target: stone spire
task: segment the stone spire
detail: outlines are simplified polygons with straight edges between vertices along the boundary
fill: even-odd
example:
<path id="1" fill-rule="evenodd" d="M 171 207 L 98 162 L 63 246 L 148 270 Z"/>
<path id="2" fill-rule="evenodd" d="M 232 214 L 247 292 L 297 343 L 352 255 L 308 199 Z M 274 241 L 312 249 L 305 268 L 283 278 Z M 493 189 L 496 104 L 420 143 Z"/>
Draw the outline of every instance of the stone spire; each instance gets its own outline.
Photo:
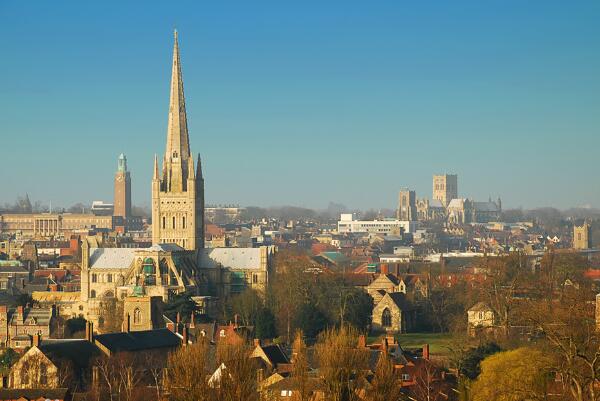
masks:
<path id="1" fill-rule="evenodd" d="M 189 138 L 188 134 L 183 82 L 180 60 L 177 31 L 175 29 L 174 36 L 174 43 L 172 69 L 169 110 L 166 152 L 165 156 L 174 161 L 179 158 L 184 166 L 190 155 Z"/>
<path id="2" fill-rule="evenodd" d="M 199 153 L 198 152 L 197 161 L 197 165 L 196 178 L 200 180 L 203 180 L 203 175 L 201 162 L 201 158 Z"/>
<path id="3" fill-rule="evenodd" d="M 153 180 L 159 180 L 159 174 L 158 161 L 158 157 L 155 153 L 154 161 L 154 165 Z"/>

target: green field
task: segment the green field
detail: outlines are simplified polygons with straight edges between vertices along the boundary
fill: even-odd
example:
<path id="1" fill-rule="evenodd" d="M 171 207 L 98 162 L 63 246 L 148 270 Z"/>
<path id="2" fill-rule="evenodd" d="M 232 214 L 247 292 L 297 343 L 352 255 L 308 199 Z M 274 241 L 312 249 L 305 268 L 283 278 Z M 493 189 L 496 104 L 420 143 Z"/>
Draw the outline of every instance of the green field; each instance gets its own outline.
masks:
<path id="1" fill-rule="evenodd" d="M 400 334 L 395 336 L 400 345 L 404 348 L 419 348 L 428 343 L 430 347 L 430 353 L 433 355 L 443 356 L 448 355 L 452 337 L 450 333 L 406 333 L 404 334 Z M 369 342 L 376 342 L 381 337 L 371 337 Z"/>

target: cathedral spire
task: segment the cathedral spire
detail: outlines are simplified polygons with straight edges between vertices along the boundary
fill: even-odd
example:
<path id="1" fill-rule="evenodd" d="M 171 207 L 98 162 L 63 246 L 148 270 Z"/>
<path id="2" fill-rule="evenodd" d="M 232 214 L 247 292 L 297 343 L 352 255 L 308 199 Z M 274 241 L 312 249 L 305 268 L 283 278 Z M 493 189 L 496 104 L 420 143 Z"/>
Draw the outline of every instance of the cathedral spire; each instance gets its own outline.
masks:
<path id="1" fill-rule="evenodd" d="M 159 180 L 159 174 L 158 161 L 158 157 L 155 153 L 154 162 L 154 167 L 153 180 Z"/>
<path id="2" fill-rule="evenodd" d="M 178 34 L 175 29 L 174 36 L 174 43 L 172 67 L 168 124 L 166 151 L 166 158 L 180 159 L 184 163 L 190 156 L 189 139 L 187 125 L 187 121 L 183 83 L 178 43 Z"/>

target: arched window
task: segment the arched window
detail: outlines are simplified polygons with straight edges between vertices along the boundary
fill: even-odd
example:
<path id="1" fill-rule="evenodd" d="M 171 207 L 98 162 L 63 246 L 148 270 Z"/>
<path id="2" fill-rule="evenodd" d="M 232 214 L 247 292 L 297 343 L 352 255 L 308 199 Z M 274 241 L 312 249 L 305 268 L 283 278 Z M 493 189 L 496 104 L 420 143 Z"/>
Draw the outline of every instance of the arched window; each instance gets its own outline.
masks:
<path id="1" fill-rule="evenodd" d="M 141 310 L 138 308 L 137 307 L 134 311 L 133 316 L 133 323 L 136 324 L 141 324 L 142 322 Z"/>
<path id="2" fill-rule="evenodd" d="M 387 308 L 385 308 L 382 314 L 382 326 L 385 327 L 391 327 L 392 325 L 392 316 L 390 310 Z"/>
<path id="3" fill-rule="evenodd" d="M 91 290 L 90 294 L 90 298 L 95 298 L 96 296 L 96 292 L 95 290 Z"/>
<path id="4" fill-rule="evenodd" d="M 182 228 L 185 229 L 186 227 L 186 218 L 184 215 L 182 218 Z"/>
<path id="5" fill-rule="evenodd" d="M 177 228 L 176 227 L 176 217 L 174 216 L 172 217 L 173 229 Z"/>
<path id="6" fill-rule="evenodd" d="M 91 279 L 92 283 L 96 283 L 97 281 L 97 276 L 96 274 L 92 274 L 91 277 Z"/>
<path id="7" fill-rule="evenodd" d="M 107 281 L 108 283 L 112 283 L 113 276 L 111 275 L 113 274 L 108 274 L 107 277 Z"/>
<path id="8" fill-rule="evenodd" d="M 162 228 L 165 229 L 166 229 L 166 217 L 163 216 L 162 221 Z"/>

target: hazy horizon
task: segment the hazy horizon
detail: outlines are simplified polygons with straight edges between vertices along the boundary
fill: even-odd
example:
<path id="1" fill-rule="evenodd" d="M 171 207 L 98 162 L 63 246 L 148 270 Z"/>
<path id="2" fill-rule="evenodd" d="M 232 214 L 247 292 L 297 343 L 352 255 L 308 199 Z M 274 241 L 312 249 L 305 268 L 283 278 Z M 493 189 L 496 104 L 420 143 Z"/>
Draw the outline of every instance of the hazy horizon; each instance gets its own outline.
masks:
<path id="1" fill-rule="evenodd" d="M 600 148 L 599 77 L 600 3 L 590 2 L 527 4 L 518 1 L 482 3 L 471 1 L 447 4 L 418 4 L 308 1 L 293 5 L 270 1 L 201 4 L 182 1 L 176 9 L 169 4 L 113 3 L 90 4 L 5 1 L 0 6 L 0 45 L 6 57 L 0 65 L 0 128 L 2 143 L 0 205 L 28 192 L 31 199 L 63 206 L 96 200 L 111 201 L 118 154 L 126 153 L 132 177 L 133 204 L 150 204 L 150 183 L 154 154 L 162 155 L 165 146 L 173 27 L 178 27 L 192 152 L 201 153 L 206 183 L 206 202 L 248 205 L 291 205 L 322 210 L 331 201 L 359 210 L 395 208 L 400 187 L 415 189 L 418 197 L 431 197 L 431 175 L 446 172 L 459 174 L 458 196 L 484 200 L 501 196 L 504 208 L 554 207 L 563 210 L 573 207 L 600 207 L 599 165 L 595 151 Z"/>

